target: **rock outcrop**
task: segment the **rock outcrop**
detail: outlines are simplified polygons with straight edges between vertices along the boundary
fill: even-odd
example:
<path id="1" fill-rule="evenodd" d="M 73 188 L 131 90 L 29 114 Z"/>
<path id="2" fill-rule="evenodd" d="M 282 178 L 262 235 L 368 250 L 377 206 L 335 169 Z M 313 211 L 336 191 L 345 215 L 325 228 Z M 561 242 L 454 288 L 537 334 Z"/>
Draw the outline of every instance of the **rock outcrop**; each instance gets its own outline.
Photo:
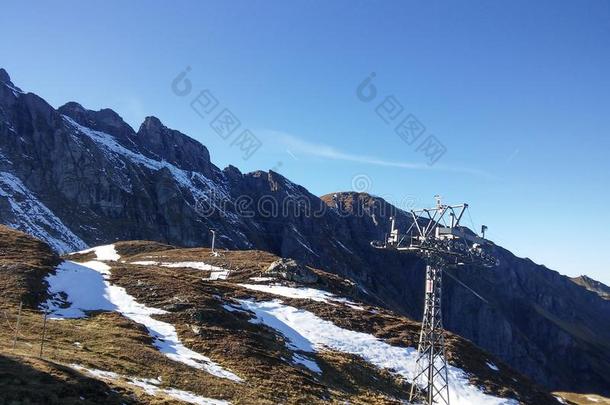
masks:
<path id="1" fill-rule="evenodd" d="M 287 259 L 283 258 L 274 262 L 268 267 L 264 273 L 264 275 L 278 278 L 302 284 L 315 284 L 318 280 L 318 276 L 312 270 L 292 259 Z"/>

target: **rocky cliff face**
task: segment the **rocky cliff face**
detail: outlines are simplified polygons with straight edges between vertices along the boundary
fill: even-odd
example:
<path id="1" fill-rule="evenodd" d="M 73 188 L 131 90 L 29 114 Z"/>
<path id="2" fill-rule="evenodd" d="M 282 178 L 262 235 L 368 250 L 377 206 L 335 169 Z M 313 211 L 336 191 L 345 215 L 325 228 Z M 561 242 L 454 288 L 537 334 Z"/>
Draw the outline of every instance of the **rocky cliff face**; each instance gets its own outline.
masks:
<path id="1" fill-rule="evenodd" d="M 0 69 L 0 222 L 25 231 L 47 241 L 57 251 L 64 252 L 119 240 L 147 239 L 183 246 L 210 246 L 210 229 L 216 229 L 218 246 L 234 249 L 255 248 L 293 258 L 351 279 L 359 286 L 362 299 L 420 319 L 423 299 L 423 263 L 416 257 L 372 249 L 369 241 L 382 238 L 389 228 L 389 216 L 395 215 L 400 226 L 409 224 L 409 216 L 382 200 L 362 193 L 340 193 L 319 198 L 277 173 L 260 171 L 246 174 L 231 166 L 221 170 L 212 164 L 207 148 L 187 136 L 164 126 L 157 118 L 149 117 L 136 132 L 111 110 L 90 111 L 76 103 L 69 103 L 56 110 L 35 94 L 25 93 L 11 83 L 7 73 Z M 558 273 L 496 247 L 502 266 L 489 270 L 466 268 L 452 274 L 483 296 L 484 302 L 450 278 L 445 278 L 445 323 L 447 328 L 468 338 L 551 389 L 610 393 L 610 303 Z"/>

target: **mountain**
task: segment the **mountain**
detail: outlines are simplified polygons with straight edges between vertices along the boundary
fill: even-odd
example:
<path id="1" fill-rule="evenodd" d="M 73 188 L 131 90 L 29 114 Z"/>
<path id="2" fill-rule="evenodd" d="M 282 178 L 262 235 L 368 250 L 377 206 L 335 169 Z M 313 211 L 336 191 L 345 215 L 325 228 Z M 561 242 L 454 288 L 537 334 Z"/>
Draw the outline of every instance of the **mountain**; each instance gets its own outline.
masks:
<path id="1" fill-rule="evenodd" d="M 590 291 L 597 293 L 601 297 L 607 300 L 610 300 L 610 287 L 604 284 L 585 275 L 580 276 L 571 278 L 573 282 L 585 288 Z"/>
<path id="2" fill-rule="evenodd" d="M 8 324 L 14 323 L 19 301 L 28 303 L 21 311 L 21 332 L 15 348 L 9 350 L 12 334 L 9 328 L 0 329 L 0 354 L 0 403 L 34 403 L 57 404 L 76 403 L 135 404 L 187 402 L 206 405 L 304 403 L 401 404 L 408 398 L 409 382 L 414 373 L 419 324 L 387 310 L 357 301 L 351 293 L 359 290 L 347 279 L 260 251 L 227 251 L 216 257 L 208 249 L 197 248 L 183 249 L 148 241 L 119 242 L 59 258 L 46 245 L 22 233 L 0 226 L 0 272 L 3 289 L 10 291 L 0 307 Z M 447 334 L 447 353 L 450 363 L 451 404 L 457 405 L 559 404 L 558 400 L 496 358 L 456 335 Z M 42 317 L 38 307 L 48 310 L 46 344 L 38 360 Z"/>
<path id="3" fill-rule="evenodd" d="M 381 239 L 389 228 L 389 216 L 395 216 L 400 227 L 409 226 L 410 216 L 379 198 L 365 194 L 348 192 L 318 197 L 273 171 L 242 173 L 232 165 L 222 170 L 212 164 L 207 148 L 187 136 L 164 126 L 157 118 L 148 117 L 136 132 L 111 110 L 90 111 L 72 101 L 56 110 L 35 94 L 22 92 L 2 69 L 0 76 L 0 222 L 42 238 L 60 254 L 121 240 L 150 240 L 182 247 L 209 246 L 211 242 L 210 228 L 216 230 L 219 247 L 235 250 L 256 249 L 292 259 L 350 280 L 358 287 L 353 298 L 419 320 L 423 310 L 424 263 L 420 259 L 395 252 L 372 249 L 369 241 Z M 554 271 L 526 259 L 519 258 L 500 246 L 493 246 L 501 265 L 491 270 L 466 267 L 450 271 L 453 277 L 468 285 L 486 300 L 482 301 L 449 276 L 444 282 L 444 321 L 447 329 L 468 339 L 548 389 L 610 395 L 610 302 Z"/>

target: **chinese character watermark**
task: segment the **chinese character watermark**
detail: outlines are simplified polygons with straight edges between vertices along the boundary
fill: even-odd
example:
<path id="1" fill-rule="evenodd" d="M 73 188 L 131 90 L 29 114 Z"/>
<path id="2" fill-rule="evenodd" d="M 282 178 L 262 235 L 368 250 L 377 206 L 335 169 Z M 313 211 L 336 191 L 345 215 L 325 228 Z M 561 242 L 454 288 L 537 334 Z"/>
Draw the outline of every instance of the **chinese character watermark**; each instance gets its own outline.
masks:
<path id="1" fill-rule="evenodd" d="M 427 159 L 428 165 L 433 166 L 446 153 L 447 149 L 437 137 L 431 134 L 424 137 L 427 128 L 411 113 L 403 114 L 405 109 L 398 99 L 393 95 L 387 95 L 382 101 L 378 103 L 374 109 L 377 116 L 387 125 L 391 125 L 395 133 L 409 146 L 415 146 L 415 151 L 423 154 Z M 372 83 L 377 74 L 373 72 L 362 81 L 356 89 L 356 95 L 358 99 L 364 103 L 369 103 L 375 100 L 378 94 L 378 88 Z"/>
<path id="2" fill-rule="evenodd" d="M 218 136 L 224 140 L 231 140 L 230 146 L 238 147 L 244 160 L 251 158 L 262 145 L 261 140 L 247 128 L 243 128 L 238 131 L 242 124 L 241 120 L 227 107 L 221 108 L 217 108 L 221 104 L 216 96 L 208 89 L 204 89 L 197 94 L 190 102 L 190 107 L 200 118 L 205 119 L 211 118 L 209 126 Z M 192 70 L 190 66 L 175 77 L 171 84 L 171 89 L 174 94 L 179 97 L 187 97 L 193 92 L 193 85 L 191 80 L 187 77 Z"/>

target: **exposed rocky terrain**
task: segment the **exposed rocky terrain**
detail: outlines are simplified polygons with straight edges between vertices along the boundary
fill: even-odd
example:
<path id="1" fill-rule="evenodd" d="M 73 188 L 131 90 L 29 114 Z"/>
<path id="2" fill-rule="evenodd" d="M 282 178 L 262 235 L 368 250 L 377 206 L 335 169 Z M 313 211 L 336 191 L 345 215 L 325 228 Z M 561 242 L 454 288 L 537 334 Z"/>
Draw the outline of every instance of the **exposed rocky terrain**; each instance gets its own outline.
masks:
<path id="1" fill-rule="evenodd" d="M 212 164 L 207 148 L 181 133 L 167 128 L 157 119 L 149 116 L 136 132 L 111 110 L 91 111 L 72 101 L 56 110 L 36 94 L 23 92 L 13 84 L 5 71 L 0 69 L 0 221 L 46 241 L 58 254 L 121 240 L 150 240 L 183 247 L 210 246 L 210 228 L 217 231 L 219 247 L 234 249 L 255 249 L 300 262 L 352 281 L 356 287 L 352 297 L 417 320 L 422 314 L 424 265 L 417 257 L 372 249 L 369 241 L 382 238 L 389 228 L 389 216 L 396 215 L 399 226 L 409 225 L 408 215 L 375 196 L 348 192 L 318 197 L 271 170 L 244 174 L 232 165 L 222 170 Z M 462 268 L 453 275 L 482 295 L 485 303 L 448 277 L 445 283 L 445 325 L 449 330 L 468 339 L 550 390 L 610 395 L 610 301 L 550 269 L 513 255 L 498 245 L 494 249 L 502 265 L 493 269 Z"/>

